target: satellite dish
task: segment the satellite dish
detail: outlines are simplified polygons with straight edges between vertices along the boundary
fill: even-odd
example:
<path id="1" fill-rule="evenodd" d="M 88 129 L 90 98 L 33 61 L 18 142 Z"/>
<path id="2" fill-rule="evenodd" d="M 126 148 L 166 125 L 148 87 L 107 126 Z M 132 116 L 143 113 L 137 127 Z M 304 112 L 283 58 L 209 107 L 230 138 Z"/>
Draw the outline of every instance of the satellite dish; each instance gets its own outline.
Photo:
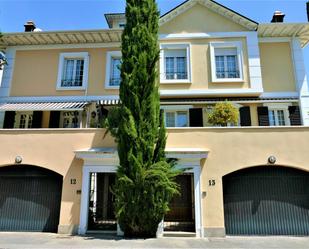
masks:
<path id="1" fill-rule="evenodd" d="M 35 32 L 42 32 L 43 30 L 39 28 L 36 28 L 32 31 Z"/>

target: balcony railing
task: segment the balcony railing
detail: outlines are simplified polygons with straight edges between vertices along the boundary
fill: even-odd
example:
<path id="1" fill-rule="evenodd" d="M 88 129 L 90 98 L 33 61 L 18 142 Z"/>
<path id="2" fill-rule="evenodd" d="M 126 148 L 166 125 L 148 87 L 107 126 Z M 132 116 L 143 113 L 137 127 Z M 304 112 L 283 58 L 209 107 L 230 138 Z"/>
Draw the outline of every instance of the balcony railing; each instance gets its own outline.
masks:
<path id="1" fill-rule="evenodd" d="M 188 79 L 188 73 L 186 72 L 165 72 L 164 75 L 166 80 L 184 80 Z"/>
<path id="2" fill-rule="evenodd" d="M 109 85 L 112 86 L 120 86 L 121 80 L 121 78 L 117 78 L 119 77 L 115 78 L 110 78 Z"/>
<path id="3" fill-rule="evenodd" d="M 61 87 L 81 87 L 82 85 L 82 81 L 83 83 L 82 79 L 62 79 L 61 82 Z"/>
<path id="4" fill-rule="evenodd" d="M 240 78 L 240 73 L 237 69 L 236 71 L 218 71 L 216 72 L 216 76 L 218 79 L 231 78 Z"/>

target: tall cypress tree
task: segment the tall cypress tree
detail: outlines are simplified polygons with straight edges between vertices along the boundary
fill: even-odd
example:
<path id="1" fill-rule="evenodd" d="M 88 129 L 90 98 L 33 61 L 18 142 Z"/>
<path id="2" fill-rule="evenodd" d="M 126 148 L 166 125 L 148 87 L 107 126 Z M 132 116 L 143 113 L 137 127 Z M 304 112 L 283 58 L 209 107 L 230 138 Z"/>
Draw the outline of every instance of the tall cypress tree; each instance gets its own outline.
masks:
<path id="1" fill-rule="evenodd" d="M 108 123 L 109 127 L 116 139 L 120 163 L 117 173 L 116 183 L 114 187 L 116 216 L 120 225 L 126 236 L 133 237 L 152 237 L 156 236 L 157 227 L 168 210 L 168 205 L 171 199 L 178 191 L 178 187 L 175 181 L 175 176 L 180 173 L 174 167 L 173 163 L 168 162 L 165 156 L 166 134 L 163 117 L 160 113 L 160 105 L 159 86 L 157 66 L 159 58 L 158 31 L 159 14 L 155 0 L 126 0 L 126 16 L 127 22 L 122 37 L 122 55 L 120 97 L 121 103 L 119 107 L 110 112 Z"/>

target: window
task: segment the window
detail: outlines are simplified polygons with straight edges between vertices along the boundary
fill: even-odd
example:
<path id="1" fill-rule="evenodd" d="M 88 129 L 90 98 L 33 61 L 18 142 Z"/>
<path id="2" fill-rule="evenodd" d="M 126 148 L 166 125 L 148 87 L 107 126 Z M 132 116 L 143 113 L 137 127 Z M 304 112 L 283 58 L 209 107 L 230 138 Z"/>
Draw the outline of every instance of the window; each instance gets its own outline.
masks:
<path id="1" fill-rule="evenodd" d="M 242 62 L 243 61 L 242 56 L 242 46 L 241 42 L 224 42 L 220 43 L 211 43 L 210 45 L 212 77 L 212 82 L 232 82 L 243 81 Z"/>
<path id="2" fill-rule="evenodd" d="M 160 75 L 161 83 L 190 83 L 191 79 L 190 74 L 190 48 L 189 44 L 163 44 L 161 47 Z"/>
<path id="3" fill-rule="evenodd" d="M 269 110 L 269 120 L 270 126 L 284 126 L 286 125 L 285 118 L 285 111 L 283 110 Z"/>
<path id="4" fill-rule="evenodd" d="M 165 114 L 165 121 L 166 127 L 188 127 L 189 125 L 189 116 L 188 111 L 166 111 Z"/>
<path id="5" fill-rule="evenodd" d="M 121 81 L 120 67 L 121 63 L 121 52 L 119 51 L 113 51 L 107 53 L 106 73 L 106 82 L 105 84 L 106 88 L 110 88 L 115 89 L 119 88 Z"/>
<path id="6" fill-rule="evenodd" d="M 67 90 L 65 89 L 74 90 L 81 90 L 86 88 L 88 77 L 88 66 L 89 62 L 88 53 L 60 53 L 59 65 L 58 80 L 57 85 L 57 89 L 62 90 Z"/>
<path id="7" fill-rule="evenodd" d="M 61 128 L 80 128 L 80 113 L 77 111 L 68 111 L 66 112 L 62 112 L 61 119 Z"/>
<path id="8" fill-rule="evenodd" d="M 269 124 L 271 126 L 289 126 L 290 124 L 290 120 L 289 115 L 290 117 L 289 110 L 289 106 L 293 105 L 292 104 L 292 103 L 268 103 L 263 105 L 268 108 L 268 112 Z"/>
<path id="9" fill-rule="evenodd" d="M 33 112 L 17 112 L 15 118 L 15 123 L 14 127 L 18 129 L 25 129 L 32 128 L 33 118 Z"/>
<path id="10" fill-rule="evenodd" d="M 166 51 L 164 61 L 165 59 L 165 78 L 168 80 L 181 80 L 188 79 L 187 68 L 187 64 L 186 51 L 184 50 L 176 50 L 172 51 Z"/>

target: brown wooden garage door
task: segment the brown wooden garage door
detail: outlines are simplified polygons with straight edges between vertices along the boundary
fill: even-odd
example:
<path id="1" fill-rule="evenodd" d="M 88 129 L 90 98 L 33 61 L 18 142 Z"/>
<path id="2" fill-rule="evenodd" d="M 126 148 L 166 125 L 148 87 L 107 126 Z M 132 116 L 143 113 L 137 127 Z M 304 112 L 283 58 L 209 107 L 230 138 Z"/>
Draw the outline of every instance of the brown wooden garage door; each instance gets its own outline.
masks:
<path id="1" fill-rule="evenodd" d="M 266 166 L 246 169 L 228 175 L 223 178 L 224 198 L 225 225 L 227 234 L 234 235 L 309 235 L 309 173 L 295 169 L 283 167 Z"/>
<path id="2" fill-rule="evenodd" d="M 0 231 L 28 231 L 51 232 L 57 232 L 59 220 L 62 185 L 62 176 L 50 171 L 37 167 L 20 165 L 18 166 L 9 166 L 0 168 Z"/>

